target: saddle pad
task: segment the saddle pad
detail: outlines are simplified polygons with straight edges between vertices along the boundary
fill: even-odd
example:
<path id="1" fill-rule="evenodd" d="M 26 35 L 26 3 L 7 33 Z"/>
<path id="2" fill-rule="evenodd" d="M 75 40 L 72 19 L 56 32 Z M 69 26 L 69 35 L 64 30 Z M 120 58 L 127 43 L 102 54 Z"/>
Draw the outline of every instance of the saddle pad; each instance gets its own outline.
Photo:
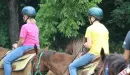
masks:
<path id="1" fill-rule="evenodd" d="M 87 71 L 87 75 L 92 75 L 94 73 L 94 69 L 95 69 L 99 62 L 99 60 L 93 63 L 90 63 L 90 64 L 83 67 L 83 69 L 79 69 L 78 72 L 79 75 L 81 74 L 81 71 Z"/>
<path id="2" fill-rule="evenodd" d="M 19 58 L 14 62 L 12 63 L 13 64 L 11 65 L 17 67 L 12 71 L 16 71 L 23 70 L 26 66 L 30 59 L 34 57 L 35 56 L 35 52 L 34 54 L 28 54 L 23 56 Z M 0 62 L 0 68 L 3 68 L 3 58 Z"/>

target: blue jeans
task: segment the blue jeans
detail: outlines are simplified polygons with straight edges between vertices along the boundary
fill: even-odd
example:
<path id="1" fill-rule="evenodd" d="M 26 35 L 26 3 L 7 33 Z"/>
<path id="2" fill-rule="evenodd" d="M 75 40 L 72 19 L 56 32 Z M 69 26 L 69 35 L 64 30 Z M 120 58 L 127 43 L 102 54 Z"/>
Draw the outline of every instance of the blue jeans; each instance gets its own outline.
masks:
<path id="1" fill-rule="evenodd" d="M 88 65 L 95 57 L 95 55 L 88 53 L 86 53 L 86 54 L 75 60 L 69 65 L 69 69 L 70 75 L 77 75 L 77 68 L 78 68 L 84 65 Z"/>
<path id="2" fill-rule="evenodd" d="M 22 56 L 24 52 L 29 50 L 34 49 L 34 46 L 21 46 L 15 49 L 10 53 L 6 56 L 4 58 L 4 75 L 12 75 L 12 65 L 11 64 L 17 59 Z"/>

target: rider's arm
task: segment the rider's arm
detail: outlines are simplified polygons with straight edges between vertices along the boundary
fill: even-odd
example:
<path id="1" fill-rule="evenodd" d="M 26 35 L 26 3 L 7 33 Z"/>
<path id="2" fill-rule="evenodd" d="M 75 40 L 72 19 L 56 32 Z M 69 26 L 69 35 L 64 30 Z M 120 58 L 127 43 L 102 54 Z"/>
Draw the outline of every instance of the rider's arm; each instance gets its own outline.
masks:
<path id="1" fill-rule="evenodd" d="M 91 38 L 89 37 L 87 37 L 87 42 L 83 45 L 87 48 L 90 49 L 92 45 Z"/>
<path id="2" fill-rule="evenodd" d="M 125 49 L 124 54 L 124 58 L 127 62 L 129 60 L 130 52 L 129 50 Z"/>
<path id="3" fill-rule="evenodd" d="M 88 27 L 85 34 L 85 37 L 87 40 L 84 45 L 86 48 L 90 49 L 92 45 L 91 34 L 91 29 L 92 28 Z"/>
<path id="4" fill-rule="evenodd" d="M 24 42 L 27 34 L 27 30 L 25 26 L 27 25 L 23 25 L 20 32 L 20 37 L 18 43 L 18 47 L 23 45 Z"/>
<path id="5" fill-rule="evenodd" d="M 124 52 L 124 58 L 127 62 L 129 60 L 130 52 L 130 31 L 129 31 L 126 36 L 125 39 L 125 40 L 122 47 L 123 47 L 125 51 Z"/>
<path id="6" fill-rule="evenodd" d="M 18 43 L 18 47 L 22 46 L 24 42 L 24 38 L 20 37 Z"/>

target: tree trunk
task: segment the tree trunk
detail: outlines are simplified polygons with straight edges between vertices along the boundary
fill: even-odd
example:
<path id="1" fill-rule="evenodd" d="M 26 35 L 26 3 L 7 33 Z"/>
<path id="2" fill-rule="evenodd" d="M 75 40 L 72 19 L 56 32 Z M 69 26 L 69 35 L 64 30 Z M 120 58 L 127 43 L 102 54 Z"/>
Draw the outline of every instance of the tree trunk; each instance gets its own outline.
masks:
<path id="1" fill-rule="evenodd" d="M 18 8 L 18 0 L 8 0 L 8 4 L 9 14 L 9 35 L 11 43 L 12 44 L 16 42 L 17 40 L 18 42 L 19 34 L 19 21 Z"/>

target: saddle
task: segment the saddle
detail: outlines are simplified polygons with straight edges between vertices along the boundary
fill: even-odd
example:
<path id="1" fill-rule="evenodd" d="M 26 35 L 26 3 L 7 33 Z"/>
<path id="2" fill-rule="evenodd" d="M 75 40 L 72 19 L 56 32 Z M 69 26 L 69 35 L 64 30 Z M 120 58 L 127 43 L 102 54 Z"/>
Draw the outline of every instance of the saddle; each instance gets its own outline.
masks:
<path id="1" fill-rule="evenodd" d="M 12 63 L 12 70 L 14 71 L 18 71 L 23 70 L 31 59 L 35 56 L 35 52 L 33 48 L 32 50 L 30 50 L 26 52 L 24 52 L 24 55 L 16 60 Z M 11 52 L 12 51 L 8 51 L 1 59 L 0 57 L 0 68 L 3 68 L 3 58 Z"/>
<path id="2" fill-rule="evenodd" d="M 83 67 L 78 70 L 79 75 L 81 74 L 82 75 L 92 75 L 93 74 L 95 69 L 98 65 L 100 60 L 100 59 L 99 55 L 98 57 L 94 58 L 90 64 L 83 66 L 81 66 Z"/>

